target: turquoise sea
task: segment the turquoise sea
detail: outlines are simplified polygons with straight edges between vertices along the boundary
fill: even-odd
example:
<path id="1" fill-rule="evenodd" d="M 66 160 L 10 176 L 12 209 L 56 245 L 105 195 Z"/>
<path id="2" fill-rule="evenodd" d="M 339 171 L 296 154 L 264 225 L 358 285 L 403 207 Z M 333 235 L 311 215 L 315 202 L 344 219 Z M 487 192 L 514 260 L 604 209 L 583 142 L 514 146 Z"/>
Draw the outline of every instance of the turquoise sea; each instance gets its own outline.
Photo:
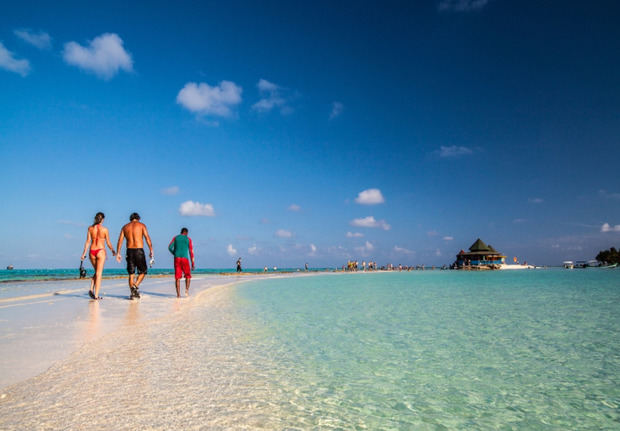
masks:
<path id="1" fill-rule="evenodd" d="M 271 388 L 269 401 L 278 413 L 282 429 L 417 429 L 426 430 L 481 429 L 548 429 L 567 430 L 620 429 L 620 271 L 596 269 L 576 270 L 545 270 L 478 272 L 437 271 L 403 273 L 357 274 L 260 281 L 237 286 L 234 294 L 239 321 L 248 322 L 244 329 L 259 370 L 256 384 Z"/>
<path id="2" fill-rule="evenodd" d="M 0 287 L 23 290 L 58 289 L 67 293 L 5 300 L 0 312 L 3 325 L 5 373 L 42 355 L 53 362 L 30 377 L 4 389 L 0 401 L 0 429 L 232 430 L 620 430 L 620 270 L 590 269 L 580 270 L 553 269 L 481 272 L 427 271 L 368 273 L 329 273 L 307 276 L 245 277 L 209 275 L 194 279 L 191 298 L 175 299 L 170 278 L 147 278 L 141 301 L 127 301 L 125 280 L 105 280 L 103 301 L 89 301 L 82 281 L 0 283 Z M 66 346 L 66 354 L 56 348 L 57 342 Z"/>

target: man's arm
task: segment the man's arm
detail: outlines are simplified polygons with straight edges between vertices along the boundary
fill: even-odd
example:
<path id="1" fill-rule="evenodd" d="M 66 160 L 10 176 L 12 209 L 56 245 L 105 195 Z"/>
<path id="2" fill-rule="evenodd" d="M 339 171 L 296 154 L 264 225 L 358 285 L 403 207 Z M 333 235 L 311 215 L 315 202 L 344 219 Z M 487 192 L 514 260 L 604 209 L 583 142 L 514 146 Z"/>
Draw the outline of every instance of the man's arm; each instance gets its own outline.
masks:
<path id="1" fill-rule="evenodd" d="M 153 255 L 153 250 L 151 240 L 147 229 L 145 225 L 143 225 L 143 235 L 146 241 L 150 251 L 149 255 L 152 259 Z"/>
<path id="2" fill-rule="evenodd" d="M 192 266 L 192 270 L 194 270 L 195 266 L 194 253 L 193 248 L 193 244 L 191 238 L 189 238 L 189 251 L 191 259 Z"/>
<path id="3" fill-rule="evenodd" d="M 120 232 L 116 250 L 116 258 L 117 262 L 120 262 L 121 258 L 120 252 L 121 250 L 122 244 L 124 237 L 124 227 Z"/>
<path id="4" fill-rule="evenodd" d="M 174 256 L 175 250 L 176 242 L 175 244 L 176 235 L 171 241 L 168 247 L 168 249 Z"/>

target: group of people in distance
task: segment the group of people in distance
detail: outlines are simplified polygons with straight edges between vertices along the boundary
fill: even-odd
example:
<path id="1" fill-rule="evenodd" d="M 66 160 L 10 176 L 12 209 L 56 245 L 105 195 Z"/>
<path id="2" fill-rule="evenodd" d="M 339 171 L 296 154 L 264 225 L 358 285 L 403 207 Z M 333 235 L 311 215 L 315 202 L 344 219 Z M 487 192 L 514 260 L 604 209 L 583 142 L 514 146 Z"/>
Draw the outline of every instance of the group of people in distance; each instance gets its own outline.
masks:
<path id="1" fill-rule="evenodd" d="M 139 287 L 148 271 L 144 248 L 144 241 L 148 244 L 151 267 L 154 261 L 153 247 L 146 226 L 140 222 L 140 214 L 133 212 L 129 218 L 130 222 L 122 227 L 117 244 L 116 250 L 114 250 L 110 241 L 108 229 L 102 225 L 106 215 L 99 211 L 95 216 L 94 222 L 88 229 L 81 260 L 83 261 L 87 254 L 95 272 L 90 284 L 89 295 L 94 300 L 101 299 L 99 292 L 106 255 L 106 244 L 118 262 L 122 261 L 120 255 L 124 238 L 126 242 L 126 257 L 128 277 L 130 292 L 130 299 L 140 298 Z M 169 244 L 168 249 L 174 256 L 175 282 L 177 297 L 180 297 L 180 278 L 185 277 L 186 296 L 189 295 L 189 290 L 191 278 L 191 271 L 195 269 L 194 251 L 192 242 L 188 235 L 188 228 L 182 228 L 180 235 L 175 236 Z M 189 259 L 191 259 L 191 270 L 190 269 Z"/>

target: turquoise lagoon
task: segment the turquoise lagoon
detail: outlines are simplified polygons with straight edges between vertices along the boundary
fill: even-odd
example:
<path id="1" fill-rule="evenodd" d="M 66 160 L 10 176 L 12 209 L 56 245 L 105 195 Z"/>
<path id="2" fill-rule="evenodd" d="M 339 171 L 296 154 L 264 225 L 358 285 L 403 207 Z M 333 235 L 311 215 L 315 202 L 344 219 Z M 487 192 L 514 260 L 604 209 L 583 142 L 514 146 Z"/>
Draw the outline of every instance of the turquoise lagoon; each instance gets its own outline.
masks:
<path id="1" fill-rule="evenodd" d="M 620 429 L 620 271 L 594 269 L 572 270 L 547 270 L 479 272 L 434 271 L 402 273 L 364 273 L 258 281 L 233 287 L 234 313 L 243 324 L 246 345 L 252 352 L 246 360 L 256 362 L 255 386 L 269 387 L 270 405 L 278 416 L 281 429 Z"/>

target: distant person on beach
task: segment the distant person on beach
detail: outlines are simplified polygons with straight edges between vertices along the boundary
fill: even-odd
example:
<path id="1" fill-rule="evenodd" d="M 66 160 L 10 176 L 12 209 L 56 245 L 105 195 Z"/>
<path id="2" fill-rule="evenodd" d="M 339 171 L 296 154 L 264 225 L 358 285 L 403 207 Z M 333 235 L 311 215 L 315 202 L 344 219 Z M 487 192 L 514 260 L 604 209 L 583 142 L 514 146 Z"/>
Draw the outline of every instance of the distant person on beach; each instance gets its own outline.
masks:
<path id="1" fill-rule="evenodd" d="M 184 227 L 181 230 L 180 234 L 174 237 L 170 243 L 168 248 L 174 257 L 175 282 L 177 298 L 180 298 L 180 280 L 184 275 L 185 279 L 185 292 L 186 296 L 189 296 L 189 292 L 191 277 L 189 259 L 191 259 L 191 270 L 195 270 L 195 264 L 193 246 L 191 238 L 188 237 L 188 229 Z"/>
<path id="2" fill-rule="evenodd" d="M 87 251 L 90 245 L 90 250 L 88 254 L 92 265 L 95 270 L 95 273 L 91 281 L 89 292 L 89 296 L 93 299 L 100 299 L 99 292 L 104 264 L 106 259 L 105 244 L 111 250 L 113 257 L 115 253 L 110 241 L 108 229 L 102 225 L 105 216 L 102 212 L 98 212 L 95 216 L 93 225 L 90 226 L 87 231 L 87 236 L 81 260 L 84 261 Z"/>
<path id="3" fill-rule="evenodd" d="M 130 222 L 122 227 L 117 244 L 116 258 L 119 263 L 121 258 L 120 253 L 124 237 L 127 242 L 126 260 L 127 264 L 128 280 L 131 294 L 129 299 L 140 298 L 139 286 L 147 273 L 147 265 L 143 247 L 143 239 L 145 239 L 149 248 L 151 261 L 153 258 L 153 249 L 147 228 L 140 220 L 139 214 L 134 212 L 130 216 Z M 134 275 L 137 269 L 138 276 L 134 282 Z"/>
<path id="4" fill-rule="evenodd" d="M 241 261 L 241 257 L 239 257 L 236 263 L 236 271 L 239 272 L 237 273 L 242 272 Z"/>

